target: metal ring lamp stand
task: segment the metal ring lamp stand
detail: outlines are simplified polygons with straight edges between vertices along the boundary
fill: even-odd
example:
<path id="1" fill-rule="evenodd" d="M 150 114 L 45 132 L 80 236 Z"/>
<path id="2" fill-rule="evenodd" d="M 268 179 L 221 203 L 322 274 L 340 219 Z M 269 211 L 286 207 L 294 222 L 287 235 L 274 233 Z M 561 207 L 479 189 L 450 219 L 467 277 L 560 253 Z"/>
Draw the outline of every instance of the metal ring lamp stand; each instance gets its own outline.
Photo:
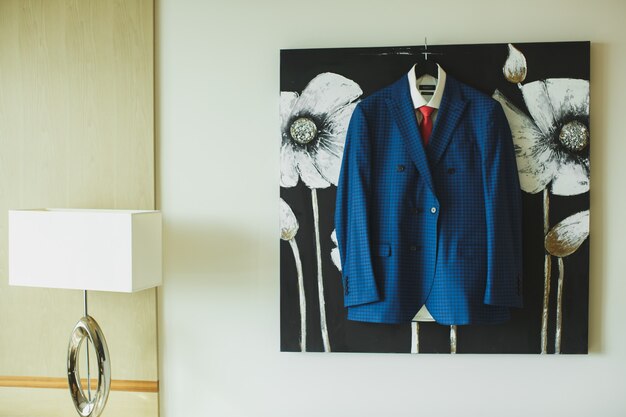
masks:
<path id="1" fill-rule="evenodd" d="M 74 328 L 69 341 L 67 363 L 68 380 L 70 392 L 75 408 L 82 417 L 97 417 L 102 413 L 107 401 L 111 383 L 110 368 L 110 361 L 108 349 L 102 330 L 94 319 L 87 314 L 87 291 L 84 291 L 84 317 L 79 320 Z M 78 359 L 81 346 L 87 339 L 87 382 L 88 394 L 86 397 L 81 385 Z M 96 390 L 92 398 L 91 389 L 89 355 L 89 341 L 94 345 L 98 367 L 98 382 Z"/>

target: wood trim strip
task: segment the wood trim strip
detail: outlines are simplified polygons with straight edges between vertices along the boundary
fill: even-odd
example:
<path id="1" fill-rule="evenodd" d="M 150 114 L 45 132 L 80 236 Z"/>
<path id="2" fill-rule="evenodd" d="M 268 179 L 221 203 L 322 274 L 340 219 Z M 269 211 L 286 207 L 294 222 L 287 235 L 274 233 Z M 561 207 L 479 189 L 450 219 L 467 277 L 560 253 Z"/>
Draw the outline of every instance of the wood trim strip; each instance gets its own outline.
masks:
<path id="1" fill-rule="evenodd" d="M 0 387 L 36 388 L 57 389 L 68 389 L 68 382 L 66 378 L 52 377 L 11 376 L 0 376 Z M 111 380 L 111 390 L 114 391 L 158 393 L 159 389 L 159 381 L 134 380 Z M 92 379 L 92 387 L 97 386 L 97 379 Z M 81 380 L 82 386 L 86 386 L 87 382 L 86 378 Z"/>

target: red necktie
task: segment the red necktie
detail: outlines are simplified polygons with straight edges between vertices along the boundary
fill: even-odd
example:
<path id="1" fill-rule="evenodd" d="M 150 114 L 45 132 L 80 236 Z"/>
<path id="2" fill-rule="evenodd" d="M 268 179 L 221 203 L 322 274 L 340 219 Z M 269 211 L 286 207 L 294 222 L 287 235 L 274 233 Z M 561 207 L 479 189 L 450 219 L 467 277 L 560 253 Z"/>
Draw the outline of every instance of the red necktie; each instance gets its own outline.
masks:
<path id="1" fill-rule="evenodd" d="M 433 123 L 431 117 L 432 111 L 433 113 L 434 108 L 425 105 L 418 108 L 421 113 L 422 113 L 423 117 L 422 123 L 420 125 L 420 132 L 424 142 L 424 145 L 428 145 L 429 140 L 433 127 Z"/>

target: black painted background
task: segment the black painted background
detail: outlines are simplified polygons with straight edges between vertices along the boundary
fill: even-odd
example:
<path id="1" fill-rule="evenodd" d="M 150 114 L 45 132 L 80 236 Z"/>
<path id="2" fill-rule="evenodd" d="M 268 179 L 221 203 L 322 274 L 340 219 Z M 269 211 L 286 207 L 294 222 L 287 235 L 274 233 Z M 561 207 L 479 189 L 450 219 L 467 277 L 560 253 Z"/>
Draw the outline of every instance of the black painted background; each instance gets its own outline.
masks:
<path id="1" fill-rule="evenodd" d="M 512 320 L 506 324 L 487 326 L 458 326 L 457 353 L 539 353 L 544 274 L 543 217 L 542 193 L 534 195 L 523 193 L 524 249 L 524 309 L 512 309 Z M 355 81 L 364 90 L 363 98 L 403 76 L 418 59 L 423 46 L 409 47 L 355 48 L 281 50 L 280 90 L 301 92 L 311 79 L 323 72 L 335 72 Z M 411 324 L 394 325 L 349 322 L 345 317 L 340 273 L 330 259 L 330 251 L 334 246 L 330 238 L 334 225 L 335 187 L 317 190 L 320 216 L 320 234 L 329 339 L 333 352 L 411 352 Z M 479 89 L 490 95 L 498 88 L 513 103 L 528 113 L 518 86 L 506 81 L 502 74 L 502 67 L 508 55 L 507 43 L 497 44 L 428 46 L 429 51 L 442 54 L 435 57 L 446 72 L 463 82 Z M 323 351 L 320 328 L 314 231 L 311 191 L 300 181 L 295 188 L 281 188 L 280 195 L 294 211 L 300 226 L 296 239 L 302 260 L 307 304 L 307 351 Z M 573 255 L 564 258 L 565 272 L 561 353 L 587 353 L 588 328 L 589 238 Z M 590 42 L 555 42 L 551 43 L 513 43 L 526 57 L 528 68 L 525 83 L 548 78 L 579 78 L 589 80 Z M 296 271 L 292 252 L 287 242 L 280 241 L 281 351 L 299 351 L 300 322 Z M 420 323 L 420 353 L 449 352 L 449 327 L 431 323 Z M 550 226 L 575 213 L 589 208 L 589 192 L 578 196 L 564 197 L 550 195 Z M 553 256 L 548 342 L 548 352 L 553 354 L 556 318 L 557 261 Z"/>

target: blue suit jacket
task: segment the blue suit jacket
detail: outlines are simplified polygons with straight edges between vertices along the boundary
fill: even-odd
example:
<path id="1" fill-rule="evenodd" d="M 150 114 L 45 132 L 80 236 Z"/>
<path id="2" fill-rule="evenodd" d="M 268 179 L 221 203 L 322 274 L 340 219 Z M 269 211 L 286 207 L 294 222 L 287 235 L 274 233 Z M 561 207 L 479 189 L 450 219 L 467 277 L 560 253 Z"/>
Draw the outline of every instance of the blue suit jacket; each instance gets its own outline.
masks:
<path id="1" fill-rule="evenodd" d="M 350 320 L 383 323 L 408 323 L 424 303 L 438 323 L 451 325 L 499 323 L 509 319 L 509 307 L 522 307 L 521 280 L 521 195 L 510 129 L 501 106 L 489 96 L 456 80 L 448 74 L 439 110 L 428 145 L 423 146 L 406 76 L 363 100 L 355 108 L 348 130 L 337 192 L 335 220 L 343 273 L 344 301 Z"/>

